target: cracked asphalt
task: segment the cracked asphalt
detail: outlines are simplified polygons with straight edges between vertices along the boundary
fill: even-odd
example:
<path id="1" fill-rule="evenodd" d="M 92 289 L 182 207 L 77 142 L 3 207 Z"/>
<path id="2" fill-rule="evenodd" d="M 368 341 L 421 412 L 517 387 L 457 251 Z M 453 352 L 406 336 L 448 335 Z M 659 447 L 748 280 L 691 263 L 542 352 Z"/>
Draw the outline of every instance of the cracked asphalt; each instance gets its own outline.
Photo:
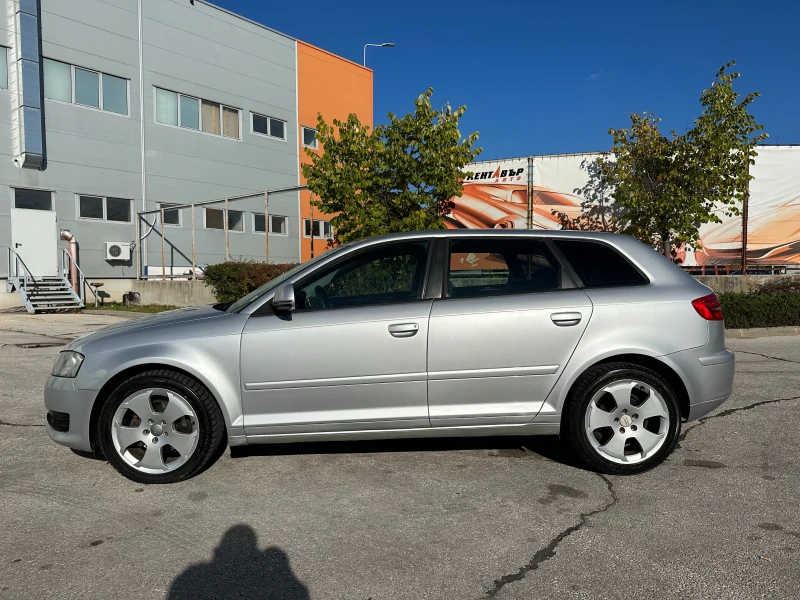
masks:
<path id="1" fill-rule="evenodd" d="M 734 396 L 714 414 L 684 426 L 679 447 L 663 466 L 635 477 L 606 477 L 577 468 L 555 438 L 511 438 L 314 444 L 258 447 L 247 453 L 227 451 L 213 467 L 191 480 L 171 486 L 142 486 L 120 477 L 106 462 L 79 455 L 50 442 L 45 434 L 42 387 L 62 341 L 121 319 L 115 316 L 84 314 L 38 317 L 0 313 L 0 598 L 227 598 L 312 599 L 655 598 L 794 598 L 800 589 L 800 336 L 728 340 L 738 356 Z"/>

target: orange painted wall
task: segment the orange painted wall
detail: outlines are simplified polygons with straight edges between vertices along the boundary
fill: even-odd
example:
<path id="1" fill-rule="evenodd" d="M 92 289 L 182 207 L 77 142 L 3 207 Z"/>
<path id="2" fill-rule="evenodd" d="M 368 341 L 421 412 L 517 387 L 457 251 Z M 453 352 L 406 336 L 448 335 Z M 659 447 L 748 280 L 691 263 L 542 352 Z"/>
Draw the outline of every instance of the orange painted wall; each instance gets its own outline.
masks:
<path id="1" fill-rule="evenodd" d="M 311 162 L 302 145 L 302 126 L 316 128 L 317 116 L 320 112 L 328 124 L 335 119 L 345 121 L 350 113 L 355 113 L 363 124 L 373 125 L 373 72 L 369 69 L 298 40 L 297 46 L 298 108 L 298 140 L 301 164 Z M 303 262 L 312 257 L 311 239 L 304 237 L 303 220 L 311 217 L 310 192 L 302 191 L 300 199 L 301 255 Z M 314 238 L 314 256 L 327 250 L 327 240 Z M 322 215 L 314 208 L 314 220 L 329 220 L 331 215 Z M 301 184 L 306 183 L 301 171 Z"/>

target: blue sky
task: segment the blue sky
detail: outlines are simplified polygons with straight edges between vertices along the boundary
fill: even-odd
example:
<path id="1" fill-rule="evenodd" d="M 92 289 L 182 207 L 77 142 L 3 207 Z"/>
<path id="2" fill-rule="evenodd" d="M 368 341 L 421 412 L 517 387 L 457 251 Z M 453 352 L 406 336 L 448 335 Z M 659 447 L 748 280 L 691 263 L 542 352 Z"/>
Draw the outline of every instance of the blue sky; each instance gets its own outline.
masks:
<path id="1" fill-rule="evenodd" d="M 361 63 L 364 43 L 395 42 L 396 48 L 368 49 L 367 65 L 375 70 L 375 121 L 382 122 L 389 111 L 405 115 L 412 107 L 413 99 L 430 86 L 434 88 L 434 104 L 468 105 L 461 127 L 462 134 L 479 131 L 484 160 L 523 155 L 604 150 L 610 148 L 609 128 L 627 126 L 629 112 L 651 111 L 663 119 L 664 130 L 685 131 L 700 112 L 698 97 L 722 64 L 734 58 L 743 77 L 738 80 L 738 92 L 761 91 L 752 111 L 770 135 L 769 143 L 800 144 L 800 4 L 791 1 L 717 0 L 638 2 L 608 1 L 497 2 L 429 2 L 305 0 L 277 3 L 254 0 L 215 0 L 221 6 L 347 58 Z"/>

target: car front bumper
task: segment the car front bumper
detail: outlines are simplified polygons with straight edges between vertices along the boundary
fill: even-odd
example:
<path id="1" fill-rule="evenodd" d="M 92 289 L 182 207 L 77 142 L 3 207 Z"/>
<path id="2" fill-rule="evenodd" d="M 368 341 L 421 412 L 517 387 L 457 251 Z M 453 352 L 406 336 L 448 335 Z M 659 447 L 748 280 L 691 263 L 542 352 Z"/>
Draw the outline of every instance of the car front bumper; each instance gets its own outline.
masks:
<path id="1" fill-rule="evenodd" d="M 48 420 L 46 427 L 49 438 L 58 443 L 81 451 L 92 451 L 90 431 L 90 423 L 91 411 L 97 394 L 97 390 L 79 390 L 75 388 L 75 379 L 50 376 L 45 386 L 44 395 L 45 406 L 48 411 Z"/>

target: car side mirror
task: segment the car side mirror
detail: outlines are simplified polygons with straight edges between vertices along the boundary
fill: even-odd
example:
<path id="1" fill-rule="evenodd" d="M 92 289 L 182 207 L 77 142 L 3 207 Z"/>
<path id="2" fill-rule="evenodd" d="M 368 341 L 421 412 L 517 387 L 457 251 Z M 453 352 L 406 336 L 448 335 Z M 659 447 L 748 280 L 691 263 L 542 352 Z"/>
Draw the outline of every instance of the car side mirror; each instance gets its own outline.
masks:
<path id="1" fill-rule="evenodd" d="M 295 310 L 295 299 L 294 288 L 292 284 L 286 284 L 277 289 L 273 298 L 272 301 L 273 310 L 277 313 L 291 312 Z"/>

